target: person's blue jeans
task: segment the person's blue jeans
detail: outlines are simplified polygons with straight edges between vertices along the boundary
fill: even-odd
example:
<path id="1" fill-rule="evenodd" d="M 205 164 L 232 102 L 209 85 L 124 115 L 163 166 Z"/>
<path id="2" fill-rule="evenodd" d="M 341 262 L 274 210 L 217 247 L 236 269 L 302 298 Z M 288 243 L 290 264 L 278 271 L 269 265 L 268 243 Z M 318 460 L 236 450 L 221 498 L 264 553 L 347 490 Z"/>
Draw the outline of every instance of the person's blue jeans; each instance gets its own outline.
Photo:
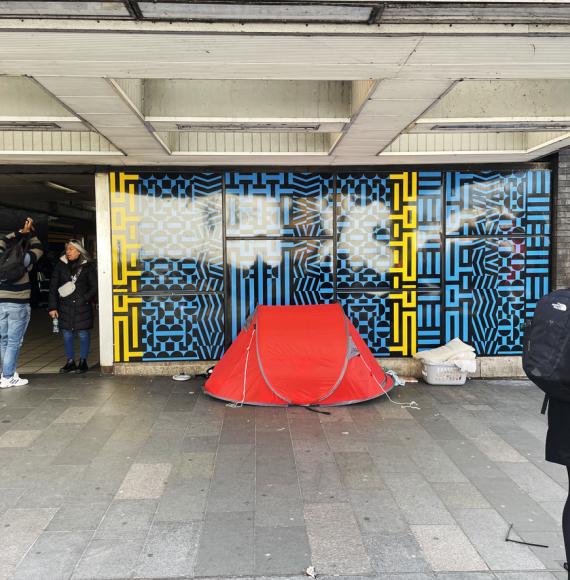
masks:
<path id="1" fill-rule="evenodd" d="M 80 358 L 87 360 L 90 348 L 90 330 L 82 330 L 74 331 L 62 329 L 65 353 L 68 360 L 74 360 L 74 333 L 79 334 L 80 348 Z"/>
<path id="2" fill-rule="evenodd" d="M 2 373 L 5 378 L 11 378 L 16 371 L 17 361 L 25 333 L 28 326 L 31 314 L 31 308 L 29 304 L 24 304 L 9 302 L 0 303 L 0 353 L 2 364 Z"/>

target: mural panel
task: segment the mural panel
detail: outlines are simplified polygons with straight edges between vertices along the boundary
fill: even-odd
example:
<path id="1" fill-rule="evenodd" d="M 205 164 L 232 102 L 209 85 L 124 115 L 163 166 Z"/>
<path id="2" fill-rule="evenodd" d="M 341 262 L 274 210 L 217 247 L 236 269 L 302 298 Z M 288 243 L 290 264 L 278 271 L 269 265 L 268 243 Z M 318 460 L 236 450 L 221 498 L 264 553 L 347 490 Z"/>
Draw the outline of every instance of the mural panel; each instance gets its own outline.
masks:
<path id="1" fill-rule="evenodd" d="M 446 232 L 447 236 L 514 235 L 549 235 L 550 170 L 529 170 L 511 171 L 446 171 Z"/>
<path id="2" fill-rule="evenodd" d="M 231 240 L 227 242 L 228 284 L 230 301 L 229 316 L 232 340 L 236 337 L 244 323 L 257 305 L 300 305 L 328 303 L 334 300 L 332 265 L 332 241 L 315 239 L 302 241 L 288 240 Z"/>
<path id="3" fill-rule="evenodd" d="M 442 331 L 441 293 L 437 291 L 413 290 L 395 292 L 353 291 L 339 293 L 339 302 L 376 357 L 396 356 L 408 356 L 419 350 L 434 348 L 441 345 Z"/>
<path id="4" fill-rule="evenodd" d="M 277 172 L 273 173 L 257 173 L 227 172 L 225 176 L 225 184 L 227 211 L 227 236 L 232 237 L 271 236 L 280 237 L 319 237 L 332 235 L 333 215 L 332 178 L 326 176 L 310 173 Z"/>
<path id="5" fill-rule="evenodd" d="M 493 355 L 517 355 L 522 353 L 522 327 L 527 316 L 531 314 L 538 298 L 548 292 L 548 270 L 549 238 L 510 237 L 498 238 L 476 238 L 448 239 L 446 255 L 446 286 L 445 291 L 446 341 L 456 336 L 474 346 L 478 353 Z"/>
<path id="6" fill-rule="evenodd" d="M 110 174 L 113 265 L 114 345 L 116 362 L 160 360 L 210 360 L 219 358 L 258 304 L 312 304 L 339 301 L 376 356 L 409 356 L 422 349 L 434 348 L 456 336 L 474 345 L 479 355 L 520 355 L 523 321 L 533 314 L 537 300 L 549 291 L 549 256 L 551 173 L 544 165 L 523 168 L 463 170 L 435 169 L 417 171 L 404 169 L 385 172 L 343 172 L 336 175 L 290 171 L 165 174 L 114 173 Z"/>
<path id="7" fill-rule="evenodd" d="M 339 191 L 337 213 L 337 282 L 339 290 L 401 288 L 407 285 L 422 287 L 441 286 L 441 250 L 442 172 L 405 172 L 404 173 L 342 174 L 338 176 L 337 187 Z"/>
<path id="8" fill-rule="evenodd" d="M 211 360 L 220 358 L 223 350 L 224 336 L 224 327 L 223 296 L 218 294 L 195 294 L 193 295 L 170 295 L 144 296 L 141 306 L 141 330 L 142 360 L 166 361 L 173 360 Z"/>
<path id="9" fill-rule="evenodd" d="M 222 353 L 224 320 L 223 307 L 224 274 L 223 269 L 222 180 L 221 175 L 208 173 L 188 175 L 132 175 L 111 173 L 110 178 L 112 223 L 115 360 L 121 362 L 156 360 L 208 360 Z"/>

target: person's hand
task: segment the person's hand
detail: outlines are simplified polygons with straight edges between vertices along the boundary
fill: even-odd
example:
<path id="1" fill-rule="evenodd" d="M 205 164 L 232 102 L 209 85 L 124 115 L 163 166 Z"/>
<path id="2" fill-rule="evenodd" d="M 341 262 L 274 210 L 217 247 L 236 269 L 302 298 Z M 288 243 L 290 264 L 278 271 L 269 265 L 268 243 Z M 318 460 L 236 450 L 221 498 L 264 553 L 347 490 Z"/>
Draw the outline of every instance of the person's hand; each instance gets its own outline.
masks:
<path id="1" fill-rule="evenodd" d="M 33 219 L 30 217 L 28 217 L 25 222 L 24 227 L 20 230 L 22 234 L 27 234 L 31 232 L 34 228 L 33 227 Z"/>
<path id="2" fill-rule="evenodd" d="M 58 318 L 58 311 L 54 309 L 54 310 L 49 311 L 49 315 L 52 319 L 54 318 Z"/>

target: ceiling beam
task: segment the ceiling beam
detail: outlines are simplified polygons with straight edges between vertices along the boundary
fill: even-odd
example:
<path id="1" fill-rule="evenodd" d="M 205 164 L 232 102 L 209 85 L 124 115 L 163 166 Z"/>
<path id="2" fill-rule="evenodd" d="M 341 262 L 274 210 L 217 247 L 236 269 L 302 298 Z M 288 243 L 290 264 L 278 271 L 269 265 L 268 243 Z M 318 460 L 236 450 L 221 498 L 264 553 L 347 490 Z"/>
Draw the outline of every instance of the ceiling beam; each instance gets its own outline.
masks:
<path id="1" fill-rule="evenodd" d="M 375 4 L 371 11 L 370 16 L 368 20 L 368 24 L 380 24 L 385 8 L 386 4 L 382 2 Z"/>
<path id="2" fill-rule="evenodd" d="M 126 8 L 131 16 L 136 19 L 139 20 L 143 19 L 143 14 L 137 1 L 138 0 L 123 0 Z"/>
<path id="3" fill-rule="evenodd" d="M 163 156 L 170 153 L 165 144 L 147 127 L 141 114 L 124 94 L 117 83 L 107 79 L 90 77 L 38 77 L 34 79 L 39 83 L 77 116 L 82 119 L 123 153 L 127 156 Z"/>
<path id="4" fill-rule="evenodd" d="M 348 130 L 337 143 L 334 152 L 335 157 L 350 156 L 355 154 L 375 156 L 380 153 L 428 109 L 436 103 L 454 85 L 454 81 L 444 80 L 419 81 L 404 79 L 387 79 L 380 82 L 368 97 L 361 109 L 353 119 Z"/>

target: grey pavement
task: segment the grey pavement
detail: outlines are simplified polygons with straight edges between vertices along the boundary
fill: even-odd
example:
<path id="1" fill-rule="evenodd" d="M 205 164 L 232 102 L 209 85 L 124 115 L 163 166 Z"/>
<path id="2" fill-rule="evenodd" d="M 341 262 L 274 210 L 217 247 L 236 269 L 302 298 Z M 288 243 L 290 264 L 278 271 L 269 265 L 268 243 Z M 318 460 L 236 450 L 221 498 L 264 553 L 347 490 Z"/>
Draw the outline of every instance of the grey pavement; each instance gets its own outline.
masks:
<path id="1" fill-rule="evenodd" d="M 313 413 L 301 408 L 233 408 L 201 394 L 201 381 L 176 382 L 167 377 L 104 377 L 92 372 L 84 376 L 33 375 L 28 387 L 0 391 L 0 580 L 170 578 L 301 579 L 311 565 L 320 579 L 447 580 L 551 580 L 565 578 L 560 516 L 566 495 L 565 468 L 544 462 L 545 419 L 540 415 L 541 393 L 527 381 L 473 381 L 462 387 L 429 386 L 419 383 L 400 388 L 392 396 L 397 401 L 417 400 L 421 410 L 404 409 L 384 398 L 358 405 L 329 409 L 330 415 Z M 505 542 L 505 534 L 512 523 L 512 538 L 550 546 L 546 549 Z"/>

